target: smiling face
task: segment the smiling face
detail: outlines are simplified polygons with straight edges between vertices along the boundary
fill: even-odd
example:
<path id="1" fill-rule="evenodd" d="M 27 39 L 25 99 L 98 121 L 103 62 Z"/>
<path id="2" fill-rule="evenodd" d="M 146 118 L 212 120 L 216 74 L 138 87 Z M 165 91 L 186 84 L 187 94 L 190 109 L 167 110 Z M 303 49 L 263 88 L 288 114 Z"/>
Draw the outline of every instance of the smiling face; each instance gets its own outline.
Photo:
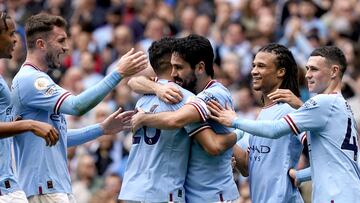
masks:
<path id="1" fill-rule="evenodd" d="M 171 75 L 174 79 L 175 83 L 176 83 L 186 89 L 194 93 L 197 81 L 197 79 L 195 75 L 195 71 L 191 68 L 190 64 L 182 59 L 183 58 L 176 53 L 173 53 L 171 57 L 172 72 Z"/>
<path id="2" fill-rule="evenodd" d="M 60 27 L 54 26 L 54 28 L 50 33 L 46 41 L 47 48 L 46 50 L 46 54 L 45 58 L 47 66 L 50 68 L 58 68 L 61 66 L 61 62 L 64 56 L 68 50 L 67 39 L 67 35 L 64 29 Z"/>
<path id="3" fill-rule="evenodd" d="M 0 58 L 12 58 L 12 54 L 14 50 L 15 45 L 17 41 L 17 39 L 15 33 L 15 27 L 14 23 L 11 19 L 7 19 L 6 22 L 8 28 L 9 29 L 5 30 L 4 26 L 1 26 L 0 35 Z"/>
<path id="4" fill-rule="evenodd" d="M 254 90 L 258 91 L 262 91 L 262 93 L 266 95 L 272 92 L 278 88 L 280 87 L 285 71 L 283 68 L 279 69 L 276 68 L 275 61 L 277 56 L 275 54 L 267 52 L 258 52 L 254 58 L 251 72 L 253 85 Z"/>
<path id="5" fill-rule="evenodd" d="M 328 87 L 330 86 L 331 78 L 331 69 L 329 64 L 327 63 L 325 58 L 321 56 L 311 56 L 308 60 L 306 67 L 307 71 L 305 76 L 307 80 L 309 92 L 320 94 L 325 92 Z"/>

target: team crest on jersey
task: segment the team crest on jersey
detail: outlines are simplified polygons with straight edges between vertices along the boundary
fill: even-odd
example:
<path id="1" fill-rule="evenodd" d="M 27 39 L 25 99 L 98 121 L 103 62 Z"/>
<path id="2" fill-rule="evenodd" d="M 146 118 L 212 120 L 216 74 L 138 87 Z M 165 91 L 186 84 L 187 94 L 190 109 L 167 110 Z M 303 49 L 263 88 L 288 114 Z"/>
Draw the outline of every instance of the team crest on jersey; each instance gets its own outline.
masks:
<path id="1" fill-rule="evenodd" d="M 41 78 L 37 78 L 34 84 L 34 87 L 38 90 L 43 90 L 47 89 L 49 84 L 50 84 L 50 82 L 47 78 L 43 77 L 39 77 Z"/>
<path id="2" fill-rule="evenodd" d="M 303 108 L 308 109 L 314 108 L 317 107 L 317 102 L 315 100 L 311 99 L 310 99 L 303 104 Z"/>

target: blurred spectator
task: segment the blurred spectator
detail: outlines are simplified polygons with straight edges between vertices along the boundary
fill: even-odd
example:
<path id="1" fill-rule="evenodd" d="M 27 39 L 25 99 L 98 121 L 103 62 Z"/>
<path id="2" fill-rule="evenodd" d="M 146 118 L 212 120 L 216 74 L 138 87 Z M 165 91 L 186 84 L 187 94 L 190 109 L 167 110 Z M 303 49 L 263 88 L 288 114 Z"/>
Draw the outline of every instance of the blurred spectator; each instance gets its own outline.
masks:
<path id="1" fill-rule="evenodd" d="M 88 203 L 93 193 L 94 193 L 100 189 L 103 183 L 103 182 L 96 174 L 96 170 L 95 163 L 93 157 L 87 154 L 83 154 L 85 155 L 80 156 L 78 160 L 77 175 L 77 180 L 73 182 L 73 192 L 75 199 L 77 203 Z"/>

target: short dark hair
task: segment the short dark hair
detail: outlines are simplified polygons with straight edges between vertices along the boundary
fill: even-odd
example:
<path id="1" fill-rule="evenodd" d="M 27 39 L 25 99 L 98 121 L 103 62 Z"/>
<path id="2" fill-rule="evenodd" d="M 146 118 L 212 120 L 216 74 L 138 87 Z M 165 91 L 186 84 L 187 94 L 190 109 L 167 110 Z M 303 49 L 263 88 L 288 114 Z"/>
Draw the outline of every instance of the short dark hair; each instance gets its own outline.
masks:
<path id="1" fill-rule="evenodd" d="M 285 70 L 285 74 L 281 85 L 280 86 L 281 89 L 288 89 L 294 93 L 297 97 L 300 97 L 299 83 L 298 78 L 298 67 L 293 55 L 289 49 L 282 45 L 274 43 L 270 43 L 270 44 L 263 46 L 265 47 L 260 48 L 259 52 L 266 52 L 271 53 L 276 55 L 276 59 L 274 63 L 277 69 L 284 68 Z"/>
<path id="2" fill-rule="evenodd" d="M 164 57 L 168 56 L 170 59 L 171 55 L 171 52 L 176 41 L 176 39 L 172 37 L 164 37 L 158 41 L 154 41 L 151 45 L 148 50 L 149 56 L 149 60 L 152 67 L 156 74 L 160 74 L 167 70 L 167 69 L 172 67 L 170 61 L 166 62 Z"/>
<path id="3" fill-rule="evenodd" d="M 41 37 L 45 38 L 49 32 L 53 30 L 54 26 L 60 27 L 65 29 L 67 25 L 65 19 L 60 16 L 57 16 L 44 13 L 39 13 L 41 14 L 34 15 L 29 18 L 26 22 L 25 27 L 27 42 L 27 47 L 32 50 L 35 46 L 36 40 L 40 37 Z"/>
<path id="4" fill-rule="evenodd" d="M 339 65 L 341 74 L 340 77 L 342 77 L 346 70 L 347 66 L 346 58 L 342 50 L 339 48 L 335 46 L 324 46 L 322 47 L 317 48 L 309 55 L 312 56 L 320 56 L 325 58 L 326 62 L 330 64 L 331 65 Z"/>
<path id="5" fill-rule="evenodd" d="M 189 63 L 192 69 L 195 69 L 195 65 L 202 61 L 205 63 L 205 68 L 207 75 L 211 76 L 212 78 L 214 75 L 214 71 L 213 67 L 214 55 L 212 46 L 208 39 L 202 36 L 194 34 L 192 34 L 188 36 L 180 39 L 175 44 L 174 48 L 171 52 L 177 54 L 188 63 Z"/>

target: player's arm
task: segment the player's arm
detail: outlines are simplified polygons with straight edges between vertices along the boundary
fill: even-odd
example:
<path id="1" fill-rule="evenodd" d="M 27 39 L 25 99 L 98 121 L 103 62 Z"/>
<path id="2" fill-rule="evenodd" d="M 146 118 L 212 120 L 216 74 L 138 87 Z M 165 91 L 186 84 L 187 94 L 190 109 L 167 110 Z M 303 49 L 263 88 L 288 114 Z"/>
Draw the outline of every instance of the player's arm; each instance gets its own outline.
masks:
<path id="1" fill-rule="evenodd" d="M 303 182 L 310 181 L 311 179 L 311 167 L 309 167 L 304 169 L 298 170 L 296 170 L 292 168 L 288 171 L 289 175 L 292 180 L 294 186 L 301 186 L 299 185 Z"/>
<path id="2" fill-rule="evenodd" d="M 210 101 L 208 104 L 208 108 L 211 113 L 210 118 L 226 126 L 237 128 L 254 135 L 267 138 L 276 139 L 287 134 L 292 133 L 292 130 L 285 119 L 278 120 L 271 120 L 267 121 L 265 120 L 257 121 L 245 119 L 237 118 L 235 113 L 232 109 L 228 107 L 225 110 L 220 104 L 215 101 Z"/>
<path id="3" fill-rule="evenodd" d="M 240 130 L 235 130 L 234 132 L 223 135 L 216 134 L 211 128 L 207 128 L 203 130 L 202 130 L 194 135 L 193 134 L 194 137 L 204 149 L 207 153 L 211 155 L 216 156 L 220 154 L 230 148 L 234 146 L 238 140 L 239 141 L 243 136 L 244 132 Z"/>
<path id="4" fill-rule="evenodd" d="M 131 89 L 135 92 L 141 94 L 155 94 L 163 101 L 167 103 L 172 103 L 174 104 L 180 102 L 182 99 L 182 94 L 180 90 L 174 85 L 171 83 L 166 84 L 166 85 L 158 83 L 156 81 L 144 76 L 139 76 L 137 77 L 133 77 L 129 80 L 128 84 Z"/>
<path id="5" fill-rule="evenodd" d="M 32 120 L 19 120 L 21 121 L 5 122 L 0 122 L 0 138 L 5 138 L 17 135 L 18 134 L 29 131 L 33 132 L 36 135 L 43 138 L 46 142 L 47 145 L 50 146 L 55 145 L 59 138 L 58 133 L 58 131 L 52 126 L 46 123 L 41 122 Z"/>
<path id="6" fill-rule="evenodd" d="M 233 157 L 234 155 L 236 162 L 236 166 L 235 164 L 236 169 L 238 169 L 243 176 L 246 177 L 249 175 L 248 172 L 248 152 L 243 150 L 242 148 L 237 145 L 234 145 L 233 150 Z"/>
<path id="7" fill-rule="evenodd" d="M 202 121 L 201 117 L 197 110 L 196 110 L 194 106 L 190 105 L 185 105 L 178 110 L 171 112 L 151 113 L 147 113 L 140 111 L 135 115 L 133 116 L 132 121 L 133 130 L 136 130 L 144 126 L 161 129 L 174 129 L 181 128 L 188 124 L 196 122 Z"/>
<path id="8" fill-rule="evenodd" d="M 95 139 L 100 136 L 103 135 L 115 134 L 123 130 L 131 129 L 130 121 L 132 116 L 134 115 L 134 111 L 128 111 L 121 113 L 122 109 L 120 107 L 118 110 L 105 119 L 102 123 L 96 124 L 79 129 L 69 129 L 67 135 L 67 141 L 68 147 L 70 147 L 82 144 Z"/>
<path id="9" fill-rule="evenodd" d="M 122 78 L 131 76 L 142 70 L 146 68 L 147 62 L 146 56 L 141 52 L 133 53 L 133 49 L 120 58 L 117 69 L 107 76 L 101 81 L 97 84 L 76 96 L 72 95 L 68 92 L 64 93 L 59 99 L 55 107 L 55 113 L 61 112 L 66 114 L 75 115 L 82 115 L 87 112 L 103 100 L 106 95 L 119 83 Z"/>

